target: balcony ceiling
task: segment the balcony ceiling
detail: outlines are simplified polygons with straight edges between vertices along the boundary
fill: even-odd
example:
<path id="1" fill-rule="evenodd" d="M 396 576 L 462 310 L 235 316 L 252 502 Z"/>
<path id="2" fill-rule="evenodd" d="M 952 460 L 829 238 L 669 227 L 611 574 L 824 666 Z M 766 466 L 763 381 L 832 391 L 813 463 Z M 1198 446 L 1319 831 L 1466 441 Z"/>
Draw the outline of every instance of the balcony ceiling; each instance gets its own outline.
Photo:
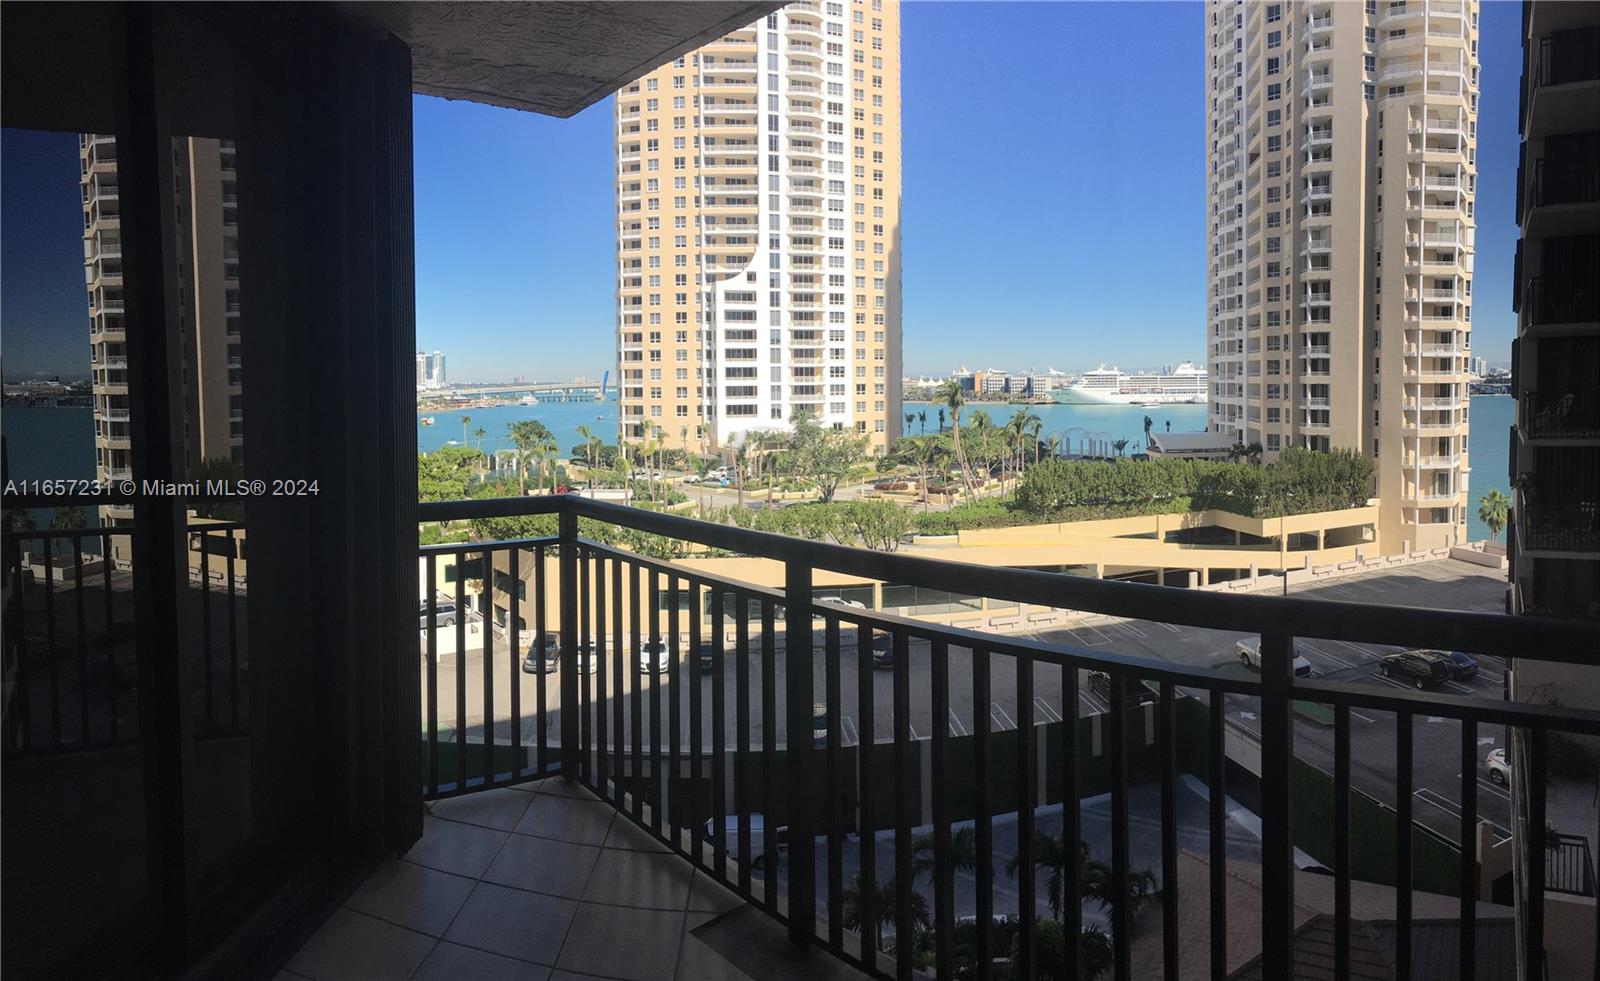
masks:
<path id="1" fill-rule="evenodd" d="M 337 4 L 348 17 L 398 37 L 412 49 L 415 92 L 564 117 L 571 116 L 653 69 L 725 33 L 756 21 L 783 4 L 737 0 L 697 2 L 564 2 L 512 3 L 386 2 Z"/>

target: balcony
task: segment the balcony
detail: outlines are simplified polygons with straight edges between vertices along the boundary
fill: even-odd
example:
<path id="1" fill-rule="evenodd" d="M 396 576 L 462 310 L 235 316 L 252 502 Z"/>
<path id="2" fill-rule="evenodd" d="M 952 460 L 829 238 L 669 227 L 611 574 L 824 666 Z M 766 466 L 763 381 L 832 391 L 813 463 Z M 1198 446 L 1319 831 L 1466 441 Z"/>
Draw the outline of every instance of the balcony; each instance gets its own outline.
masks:
<path id="1" fill-rule="evenodd" d="M 1092 922 L 1116 938 L 1110 953 L 1128 976 L 1156 976 L 1180 951 L 1149 939 L 1199 920 L 1182 956 L 1205 958 L 1205 925 L 1247 956 L 1289 964 L 1297 921 L 1274 915 L 1274 895 L 1303 901 L 1287 832 L 1292 770 L 1309 748 L 1296 740 L 1295 704 L 1321 703 L 1338 733 L 1377 715 L 1464 720 L 1460 801 L 1461 840 L 1477 834 L 1478 726 L 1600 727 L 1596 713 L 1290 676 L 1294 634 L 1357 643 L 1433 646 L 1574 660 L 1595 641 L 1593 625 L 1372 606 L 1355 618 L 1338 604 L 1165 589 L 823 545 L 566 496 L 422 505 L 422 520 L 550 515 L 561 535 L 423 547 L 424 582 L 437 582 L 440 567 L 471 561 L 553 585 L 548 603 L 518 607 L 521 590 L 495 589 L 489 602 L 509 605 L 508 629 L 483 632 L 482 651 L 467 661 L 466 623 L 423 629 L 423 780 L 432 815 L 413 852 L 378 869 L 288 967 L 311 965 L 385 920 L 423 957 L 441 939 L 552 967 L 626 977 L 653 976 L 694 950 L 699 977 L 724 958 L 750 968 L 727 942 L 813 959 L 807 977 L 861 968 L 880 975 L 964 974 L 993 956 L 964 924 L 1004 916 L 1026 942 L 1052 915 L 1033 832 L 1085 841 L 1121 896 L 1135 868 L 1151 865 L 1162 888 L 1147 909 L 1069 901 L 1056 907 L 1071 932 Z M 1234 673 L 1003 635 L 985 628 L 837 605 L 812 586 L 829 569 L 953 596 L 981 581 L 988 600 L 1261 634 L 1268 671 Z M 1236 826 L 1220 795 L 1196 797 L 1180 739 L 1216 773 L 1227 756 L 1222 706 L 1248 706 L 1261 747 L 1260 843 Z M 773 565 L 781 586 L 761 585 L 602 543 L 622 533 L 670 538 L 677 556 L 706 546 Z M 1413 898 L 1473 937 L 1483 906 L 1414 892 L 1401 880 L 1397 932 L 1409 937 Z M 1259 914 L 1231 923 L 1237 904 L 1209 902 L 1239 874 L 1260 882 Z M 1345 736 L 1328 750 L 1334 800 L 1350 793 L 1354 755 Z M 1334 896 L 1353 881 L 1354 851 L 1343 843 L 1329 861 Z M 519 671 L 523 650 L 558 650 L 548 674 Z M 1066 896 L 1085 897 L 1082 871 L 1071 862 L 1061 872 Z M 1333 841 L 1352 843 L 1349 811 L 1333 810 Z M 1411 787 L 1412 740 L 1398 742 L 1403 786 Z M 421 622 L 431 623 L 448 593 L 429 596 Z M 456 606 L 466 607 L 465 577 L 454 578 Z M 1347 902 L 1331 900 L 1335 920 L 1352 916 Z M 1000 870 L 1015 850 L 1015 876 Z M 865 651 L 884 651 L 877 671 Z"/>
<path id="2" fill-rule="evenodd" d="M 1525 553 L 1556 553 L 1561 556 L 1592 557 L 1600 552 L 1600 501 L 1592 499 L 1575 499 L 1535 501 L 1535 495 L 1524 487 L 1515 491 L 1514 514 L 1517 525 L 1517 543 Z"/>
<path id="3" fill-rule="evenodd" d="M 1519 420 L 1518 430 L 1526 441 L 1555 440 L 1600 440 L 1600 392 L 1589 390 L 1563 390 L 1552 392 L 1525 391 L 1518 402 Z"/>
<path id="4" fill-rule="evenodd" d="M 1530 277 L 1525 286 L 1520 310 L 1525 328 L 1548 328 L 1584 324 L 1600 323 L 1600 290 L 1593 279 L 1584 279 L 1574 282 L 1564 279 L 1549 279 L 1542 277 Z"/>
<path id="5" fill-rule="evenodd" d="M 1600 29 L 1589 28 L 1556 32 L 1531 42 L 1521 116 L 1523 136 L 1529 140 L 1538 140 L 1550 133 L 1576 132 L 1586 127 L 1600 114 Z"/>
<path id="6" fill-rule="evenodd" d="M 1588 166 L 1595 158 L 1596 147 L 1600 147 L 1600 136 L 1590 133 L 1562 138 L 1584 142 L 1587 146 L 1573 146 L 1563 155 L 1564 165 L 1558 166 L 1543 158 L 1532 162 L 1521 199 L 1523 234 L 1526 238 L 1581 234 L 1592 229 L 1600 207 L 1600 171 Z M 1547 143 L 1547 149 L 1555 143 L 1553 136 Z"/>

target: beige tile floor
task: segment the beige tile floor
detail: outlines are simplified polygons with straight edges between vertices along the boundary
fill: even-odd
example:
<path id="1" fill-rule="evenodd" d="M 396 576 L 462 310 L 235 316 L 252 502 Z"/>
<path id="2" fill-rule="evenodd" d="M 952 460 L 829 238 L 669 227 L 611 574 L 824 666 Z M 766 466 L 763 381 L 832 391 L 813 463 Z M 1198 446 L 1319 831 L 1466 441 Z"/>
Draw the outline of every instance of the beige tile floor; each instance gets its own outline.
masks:
<path id="1" fill-rule="evenodd" d="M 579 786 L 554 778 L 431 803 L 423 837 L 404 857 L 383 862 L 296 954 L 278 978 L 317 981 L 468 978 L 477 981 L 609 978 L 651 981 L 793 977 L 864 977 L 818 950 L 800 952 L 787 945 L 781 926 L 750 907 Z M 711 944 L 696 935 L 704 927 Z"/>

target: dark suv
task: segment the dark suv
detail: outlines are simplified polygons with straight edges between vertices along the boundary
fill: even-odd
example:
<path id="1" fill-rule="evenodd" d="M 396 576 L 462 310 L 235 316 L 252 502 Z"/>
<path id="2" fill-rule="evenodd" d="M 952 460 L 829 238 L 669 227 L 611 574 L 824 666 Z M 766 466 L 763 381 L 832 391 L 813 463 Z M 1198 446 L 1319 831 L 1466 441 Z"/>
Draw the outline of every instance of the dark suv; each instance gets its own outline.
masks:
<path id="1" fill-rule="evenodd" d="M 1413 684 L 1418 690 L 1435 688 L 1450 678 L 1450 672 L 1443 660 L 1426 652 L 1410 651 L 1383 656 L 1379 662 L 1379 671 L 1382 676 Z"/>

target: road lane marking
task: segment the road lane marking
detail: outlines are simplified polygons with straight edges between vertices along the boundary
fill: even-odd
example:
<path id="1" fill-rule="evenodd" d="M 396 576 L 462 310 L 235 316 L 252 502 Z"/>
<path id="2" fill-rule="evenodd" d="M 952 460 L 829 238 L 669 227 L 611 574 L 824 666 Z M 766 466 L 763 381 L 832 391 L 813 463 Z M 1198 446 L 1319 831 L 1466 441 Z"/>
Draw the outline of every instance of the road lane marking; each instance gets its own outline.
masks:
<path id="1" fill-rule="evenodd" d="M 841 719 L 841 727 L 844 744 L 853 745 L 859 744 L 859 735 L 852 717 L 848 715 L 844 715 Z"/>
<path id="2" fill-rule="evenodd" d="M 1093 647 L 1104 646 L 1111 643 L 1110 637 L 1096 627 L 1085 623 L 1076 628 L 1072 628 L 1072 632 L 1079 642 L 1080 646 Z M 1078 634 L 1078 630 L 1092 632 L 1097 639 L 1093 641 L 1086 640 Z"/>
<path id="3" fill-rule="evenodd" d="M 911 740 L 916 740 L 921 738 L 913 724 L 908 723 L 907 726 Z"/>
<path id="4" fill-rule="evenodd" d="M 1158 625 L 1175 634 L 1182 634 L 1183 630 L 1179 626 L 1162 621 L 1157 621 Z"/>
<path id="5" fill-rule="evenodd" d="M 950 729 L 952 735 L 965 737 L 969 734 L 967 729 L 953 709 L 949 710 L 950 720 Z"/>
<path id="6" fill-rule="evenodd" d="M 1326 658 L 1340 665 L 1345 668 L 1353 667 L 1353 663 L 1322 649 L 1303 642 L 1299 642 L 1294 646 L 1298 649 L 1310 652 Z"/>
<path id="7" fill-rule="evenodd" d="M 1036 696 L 1033 701 L 1040 715 L 1048 722 L 1057 722 L 1062 721 L 1062 717 L 1058 711 L 1052 706 L 1041 696 Z"/>
<path id="8" fill-rule="evenodd" d="M 1017 723 L 1008 715 L 1000 705 L 997 703 L 991 703 L 991 717 L 1001 724 L 1001 728 L 1015 728 Z"/>
<path id="9" fill-rule="evenodd" d="M 1110 625 L 1124 630 L 1140 638 L 1147 638 L 1148 634 L 1143 630 L 1126 621 L 1118 621 Z"/>

